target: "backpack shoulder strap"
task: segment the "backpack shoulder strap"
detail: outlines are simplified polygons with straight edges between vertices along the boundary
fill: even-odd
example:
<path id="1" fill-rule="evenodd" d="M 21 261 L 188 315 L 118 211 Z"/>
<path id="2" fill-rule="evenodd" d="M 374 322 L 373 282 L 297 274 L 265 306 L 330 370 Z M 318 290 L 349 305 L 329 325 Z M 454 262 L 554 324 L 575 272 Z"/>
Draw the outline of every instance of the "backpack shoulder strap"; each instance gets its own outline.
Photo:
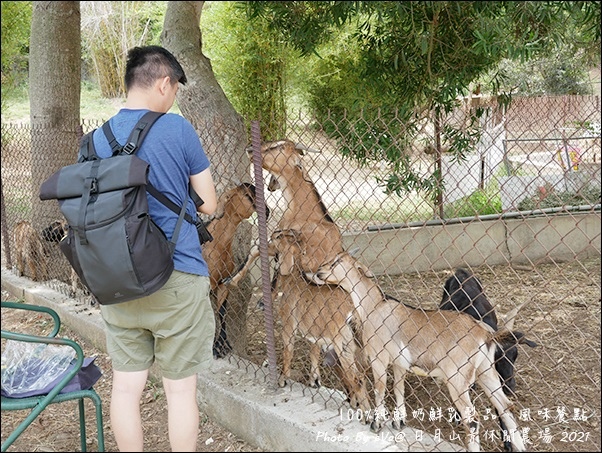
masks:
<path id="1" fill-rule="evenodd" d="M 103 132 L 108 141 L 112 151 L 112 157 L 120 153 L 122 149 L 122 147 L 117 141 L 114 135 L 110 126 L 109 121 L 106 121 L 102 127 Z"/>
<path id="2" fill-rule="evenodd" d="M 147 191 L 154 197 L 164 205 L 174 212 L 179 215 L 181 211 L 181 207 L 177 205 L 166 196 L 157 189 L 149 182 L 147 184 Z M 194 224 L 195 221 L 190 214 L 186 213 L 184 217 L 188 222 Z"/>
<path id="3" fill-rule="evenodd" d="M 111 147 L 113 156 L 120 154 L 130 154 L 135 153 L 140 146 L 154 122 L 164 114 L 163 112 L 157 112 L 149 111 L 144 114 L 136 124 L 123 147 L 118 143 L 113 133 L 108 120 L 103 124 L 102 129 Z"/>
<path id="4" fill-rule="evenodd" d="M 95 129 L 83 136 L 80 142 L 80 146 L 79 150 L 77 164 L 86 161 L 99 159 L 95 149 L 93 139 L 93 135 L 96 129 Z"/>
<path id="5" fill-rule="evenodd" d="M 157 119 L 165 114 L 162 112 L 158 112 L 148 111 L 140 119 L 130 134 L 121 152 L 127 154 L 132 154 L 139 148 L 151 127 Z"/>

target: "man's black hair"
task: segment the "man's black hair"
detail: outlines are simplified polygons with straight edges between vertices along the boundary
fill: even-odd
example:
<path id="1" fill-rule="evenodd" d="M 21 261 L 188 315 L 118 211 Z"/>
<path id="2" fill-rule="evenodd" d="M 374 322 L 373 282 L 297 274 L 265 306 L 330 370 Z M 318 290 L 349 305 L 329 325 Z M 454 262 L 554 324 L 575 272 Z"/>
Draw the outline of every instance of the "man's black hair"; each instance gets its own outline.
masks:
<path id="1" fill-rule="evenodd" d="M 127 91 L 134 86 L 138 86 L 146 88 L 152 86 L 157 79 L 167 76 L 169 76 L 173 83 L 178 82 L 185 86 L 187 79 L 182 67 L 172 53 L 160 46 L 147 46 L 143 47 L 134 47 L 128 51 L 125 76 L 125 86 Z"/>

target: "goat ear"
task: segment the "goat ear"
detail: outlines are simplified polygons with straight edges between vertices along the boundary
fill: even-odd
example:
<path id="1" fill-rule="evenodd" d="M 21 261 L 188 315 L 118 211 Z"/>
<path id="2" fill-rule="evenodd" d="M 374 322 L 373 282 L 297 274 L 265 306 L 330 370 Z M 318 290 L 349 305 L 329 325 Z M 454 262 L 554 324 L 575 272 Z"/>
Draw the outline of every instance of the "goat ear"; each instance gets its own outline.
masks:
<path id="1" fill-rule="evenodd" d="M 309 153 L 313 153 L 320 154 L 320 151 L 317 150 L 304 145 L 303 143 L 295 143 L 295 148 L 300 155 L 304 156 L 306 152 Z"/>
<path id="2" fill-rule="evenodd" d="M 301 155 L 298 155 L 294 157 L 293 166 L 299 168 L 303 172 L 305 179 L 308 179 L 308 176 L 307 176 L 303 167 L 303 163 L 301 159 Z"/>
<path id="3" fill-rule="evenodd" d="M 285 229 L 279 229 L 274 231 L 272 235 L 272 239 L 279 239 L 283 237 L 287 237 L 289 241 L 294 241 L 299 244 L 301 237 L 301 232 L 302 231 L 290 228 Z"/>
<path id="4" fill-rule="evenodd" d="M 523 302 L 522 304 L 506 313 L 503 317 L 502 315 L 502 321 L 501 325 L 507 329 L 511 331 L 513 328 L 513 324 L 514 326 L 515 319 L 519 311 L 523 308 L 526 303 L 527 302 Z"/>
<path id="5" fill-rule="evenodd" d="M 279 269 L 279 273 L 282 275 L 290 275 L 293 269 L 294 265 L 294 255 L 291 251 L 287 251 L 282 253 L 279 258 L 280 262 Z"/>
<path id="6" fill-rule="evenodd" d="M 277 140 L 279 141 L 270 142 L 266 142 L 262 144 L 262 152 L 265 151 L 276 148 L 284 146 L 288 143 L 290 143 L 290 141 L 286 140 Z"/>
<path id="7" fill-rule="evenodd" d="M 359 271 L 365 276 L 369 278 L 374 278 L 375 276 L 374 274 L 369 268 L 358 261 L 356 261 L 356 266 Z"/>
<path id="8" fill-rule="evenodd" d="M 297 151 L 298 155 L 302 156 L 305 155 L 306 149 L 307 148 L 303 145 L 299 143 L 296 143 L 295 146 L 295 151 Z"/>
<path id="9" fill-rule="evenodd" d="M 328 283 L 318 277 L 317 273 L 307 272 L 303 273 L 307 279 L 311 282 L 317 285 L 325 285 Z"/>
<path id="10" fill-rule="evenodd" d="M 295 145 L 295 149 L 300 152 L 301 155 L 304 155 L 305 152 L 316 153 L 320 153 L 320 151 L 312 148 L 310 148 L 305 145 L 301 143 L 296 143 Z"/>
<path id="11" fill-rule="evenodd" d="M 268 190 L 272 192 L 277 190 L 281 189 L 281 186 L 277 178 L 273 175 L 272 174 L 268 183 Z"/>
<path id="12" fill-rule="evenodd" d="M 517 344 L 525 344 L 532 348 L 538 346 L 538 344 L 526 338 L 525 334 L 523 332 L 517 331 L 513 331 L 512 333 L 516 339 L 517 340 Z"/>

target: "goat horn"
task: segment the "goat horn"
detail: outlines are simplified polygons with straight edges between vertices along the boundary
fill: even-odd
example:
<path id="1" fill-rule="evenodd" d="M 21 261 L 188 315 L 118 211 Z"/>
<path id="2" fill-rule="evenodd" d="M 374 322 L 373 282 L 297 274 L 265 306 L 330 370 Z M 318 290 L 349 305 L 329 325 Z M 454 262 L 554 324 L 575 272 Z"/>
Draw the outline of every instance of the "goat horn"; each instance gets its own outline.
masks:
<path id="1" fill-rule="evenodd" d="M 359 251 L 360 251 L 360 247 L 357 246 L 349 250 L 348 251 L 348 252 L 351 256 L 356 257 Z"/>
<path id="2" fill-rule="evenodd" d="M 502 323 L 508 330 L 512 330 L 513 328 L 514 322 L 516 317 L 518 313 L 523 307 L 526 303 L 527 302 L 523 302 L 523 303 L 511 310 L 503 316 L 503 323 Z"/>
<path id="3" fill-rule="evenodd" d="M 320 151 L 312 148 L 307 147 L 307 146 L 300 143 L 296 143 L 295 145 L 295 149 L 309 152 L 314 153 L 320 153 Z"/>
<path id="4" fill-rule="evenodd" d="M 326 285 L 327 283 L 318 277 L 318 274 L 316 273 L 309 272 L 305 272 L 305 277 L 311 282 L 318 285 Z"/>

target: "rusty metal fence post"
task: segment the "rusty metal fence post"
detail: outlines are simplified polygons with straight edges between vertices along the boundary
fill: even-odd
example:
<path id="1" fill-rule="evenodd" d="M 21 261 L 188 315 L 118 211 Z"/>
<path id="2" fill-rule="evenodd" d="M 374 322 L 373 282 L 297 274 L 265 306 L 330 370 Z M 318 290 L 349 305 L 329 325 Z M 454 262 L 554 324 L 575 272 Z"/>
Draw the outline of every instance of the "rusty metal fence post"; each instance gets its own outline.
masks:
<path id="1" fill-rule="evenodd" d="M 256 191 L 256 208 L 258 216 L 258 233 L 260 256 L 262 297 L 264 305 L 264 316 L 266 332 L 266 340 L 269 375 L 269 382 L 274 389 L 278 388 L 278 377 L 274 330 L 274 321 L 271 291 L 270 269 L 268 251 L 266 204 L 264 196 L 264 186 L 262 169 L 261 140 L 260 126 L 258 121 L 251 122 L 251 131 L 253 154 L 253 160 Z"/>

